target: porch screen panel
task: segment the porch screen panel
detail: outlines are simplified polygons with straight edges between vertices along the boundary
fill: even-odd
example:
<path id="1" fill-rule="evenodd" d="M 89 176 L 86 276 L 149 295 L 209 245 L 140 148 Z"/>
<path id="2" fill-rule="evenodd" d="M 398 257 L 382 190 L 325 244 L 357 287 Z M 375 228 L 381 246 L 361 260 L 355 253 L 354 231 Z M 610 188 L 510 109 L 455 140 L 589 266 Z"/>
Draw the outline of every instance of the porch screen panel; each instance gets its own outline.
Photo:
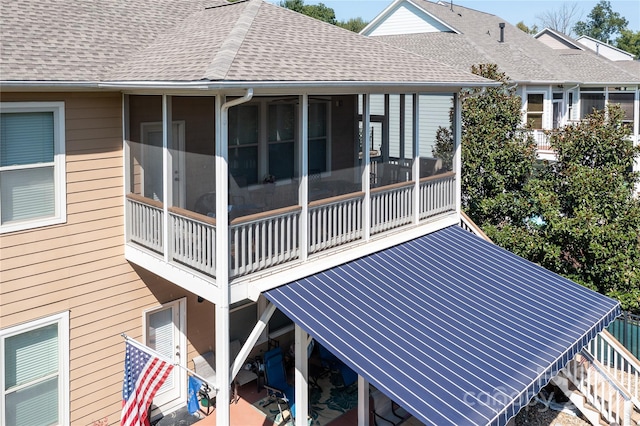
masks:
<path id="1" fill-rule="evenodd" d="M 295 130 L 296 126 L 295 105 L 291 103 L 283 104 L 277 104 L 273 103 L 269 105 L 269 126 L 268 130 L 269 138 L 269 174 L 274 175 L 276 180 L 289 179 L 294 177 L 295 145 Z"/>
<path id="2" fill-rule="evenodd" d="M 308 136 L 309 140 L 308 155 L 308 169 L 310 174 L 318 173 L 327 171 L 327 132 L 328 128 L 327 121 L 327 103 L 310 103 L 308 117 Z"/>
<path id="3" fill-rule="evenodd" d="M 584 118 L 595 110 L 603 110 L 605 105 L 605 98 L 604 93 L 580 93 L 581 111 L 581 118 Z"/>
<path id="4" fill-rule="evenodd" d="M 257 105 L 241 105 L 229 109 L 229 173 L 234 179 L 238 186 L 242 187 L 259 182 L 258 169 L 258 144 L 259 122 L 259 109 Z"/>

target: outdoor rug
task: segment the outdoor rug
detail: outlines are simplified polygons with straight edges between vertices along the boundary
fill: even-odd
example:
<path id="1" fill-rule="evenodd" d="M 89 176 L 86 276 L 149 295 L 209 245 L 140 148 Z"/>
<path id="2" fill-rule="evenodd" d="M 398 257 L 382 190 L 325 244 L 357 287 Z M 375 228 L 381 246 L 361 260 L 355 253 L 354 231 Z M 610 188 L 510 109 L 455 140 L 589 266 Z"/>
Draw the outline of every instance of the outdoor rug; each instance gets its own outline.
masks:
<path id="1" fill-rule="evenodd" d="M 342 386 L 342 379 L 339 373 L 331 373 L 324 376 L 317 381 L 319 388 L 312 386 L 309 387 L 309 399 L 310 403 L 309 416 L 309 426 L 324 426 L 336 418 L 357 407 L 357 382 L 347 387 Z M 285 422 L 281 417 L 279 412 L 277 403 L 268 397 L 266 397 L 252 404 L 265 414 L 269 420 L 273 421 L 277 426 L 290 426 L 293 424 L 289 419 L 288 412 L 285 411 Z"/>

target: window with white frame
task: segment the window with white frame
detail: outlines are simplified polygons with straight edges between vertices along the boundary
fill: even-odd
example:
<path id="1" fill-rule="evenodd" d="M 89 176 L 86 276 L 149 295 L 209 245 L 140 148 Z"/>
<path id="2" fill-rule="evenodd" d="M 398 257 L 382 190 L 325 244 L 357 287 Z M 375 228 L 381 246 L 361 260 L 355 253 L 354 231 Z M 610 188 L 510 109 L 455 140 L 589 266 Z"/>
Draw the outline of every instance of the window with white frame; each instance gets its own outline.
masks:
<path id="1" fill-rule="evenodd" d="M 531 125 L 533 129 L 543 129 L 544 96 L 543 94 L 532 93 L 527 95 L 527 123 Z"/>
<path id="2" fill-rule="evenodd" d="M 7 232 L 64 222 L 66 214 L 66 201 L 64 135 L 64 102 L 1 102 L 0 107 L 0 232 Z"/>
<path id="3" fill-rule="evenodd" d="M 2 364 L 2 398 L 0 402 L 1 424 L 8 426 L 21 425 L 39 426 L 68 424 L 69 403 L 68 399 L 69 387 L 69 322 L 68 311 L 56 315 L 0 331 L 0 347 Z"/>
<path id="4" fill-rule="evenodd" d="M 286 101 L 265 99 L 231 108 L 229 112 L 229 151 L 229 173 L 239 187 L 260 183 L 268 176 L 273 176 L 277 180 L 287 180 L 296 177 L 297 169 L 297 150 L 296 141 L 300 134 L 296 98 Z M 308 172 L 325 172 L 330 170 L 329 102 L 317 101 L 309 103 L 308 124 Z"/>

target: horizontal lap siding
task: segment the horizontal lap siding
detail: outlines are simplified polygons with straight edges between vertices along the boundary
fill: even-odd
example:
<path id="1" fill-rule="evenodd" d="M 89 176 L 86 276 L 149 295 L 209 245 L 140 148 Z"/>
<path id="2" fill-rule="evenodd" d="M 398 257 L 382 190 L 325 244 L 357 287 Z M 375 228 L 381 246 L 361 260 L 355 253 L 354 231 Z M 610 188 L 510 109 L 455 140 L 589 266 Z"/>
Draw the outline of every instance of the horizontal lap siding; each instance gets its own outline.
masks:
<path id="1" fill-rule="evenodd" d="M 124 259 L 124 227 L 121 95 L 113 93 L 50 93 L 28 94 L 2 93 L 2 101 L 65 101 L 67 212 L 67 223 L 63 224 L 5 234 L 0 237 L 1 284 L 0 289 L 0 327 L 4 328 L 64 311 L 70 311 L 70 424 L 90 424 L 106 418 L 108 424 L 118 424 L 120 415 L 124 345 L 119 333 L 126 332 L 140 339 L 142 327 L 142 311 L 181 296 L 165 282 L 145 274 L 145 279 Z M 144 281 L 155 283 L 161 290 L 150 289 Z"/>
<path id="2" fill-rule="evenodd" d="M 186 292 L 126 262 L 124 258 L 123 173 L 121 116 L 121 95 L 107 93 L 85 94 L 40 94 L 34 95 L 3 93 L 3 101 L 65 101 L 67 223 L 2 235 L 0 242 L 1 285 L 0 290 L 0 327 L 6 327 L 70 310 L 70 408 L 71 424 L 91 424 L 106 418 L 109 425 L 118 424 L 120 416 L 124 344 L 120 332 L 142 341 L 142 318 L 144 310 L 186 296 Z M 188 310 L 207 309 L 213 329 L 213 309 L 194 302 L 195 297 L 189 297 Z M 197 341 L 210 341 L 210 331 L 192 329 Z M 190 343 L 186 351 L 193 357 L 194 348 Z"/>

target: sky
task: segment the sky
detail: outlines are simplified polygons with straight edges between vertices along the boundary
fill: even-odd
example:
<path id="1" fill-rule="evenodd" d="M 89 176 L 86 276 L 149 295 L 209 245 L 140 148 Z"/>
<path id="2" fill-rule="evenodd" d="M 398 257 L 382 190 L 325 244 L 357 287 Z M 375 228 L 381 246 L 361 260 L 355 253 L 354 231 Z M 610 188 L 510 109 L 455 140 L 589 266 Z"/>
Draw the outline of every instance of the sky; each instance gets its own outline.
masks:
<path id="1" fill-rule="evenodd" d="M 515 25 L 521 21 L 530 27 L 535 24 L 541 26 L 536 17 L 548 11 L 558 11 L 564 3 L 569 7 L 574 4 L 578 5 L 578 16 L 576 20 L 585 20 L 589 13 L 598 2 L 589 0 L 562 1 L 554 0 L 453 0 L 453 4 L 462 6 L 493 14 L 505 19 L 509 23 Z M 305 4 L 314 4 L 323 3 L 334 10 L 338 21 L 345 21 L 351 18 L 361 17 L 368 22 L 393 2 L 390 0 L 305 0 Z M 628 28 L 634 31 L 640 31 L 640 0 L 610 0 L 611 5 L 614 12 L 618 12 L 629 21 Z M 278 0 L 268 0 L 277 5 Z"/>

